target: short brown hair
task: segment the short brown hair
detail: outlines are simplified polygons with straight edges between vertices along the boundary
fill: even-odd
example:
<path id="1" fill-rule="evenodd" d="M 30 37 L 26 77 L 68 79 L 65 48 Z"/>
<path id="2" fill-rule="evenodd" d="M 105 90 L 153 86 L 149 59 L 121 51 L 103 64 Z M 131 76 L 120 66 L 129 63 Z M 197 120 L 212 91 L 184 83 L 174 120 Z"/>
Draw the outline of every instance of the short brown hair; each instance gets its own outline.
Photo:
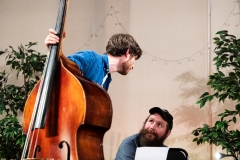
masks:
<path id="1" fill-rule="evenodd" d="M 142 51 L 138 44 L 131 35 L 122 33 L 117 33 L 119 34 L 115 34 L 110 38 L 106 47 L 106 53 L 111 55 L 117 57 L 124 55 L 129 48 L 129 51 L 130 55 L 135 56 L 136 56 L 136 59 L 139 59 L 141 57 L 142 53 Z"/>

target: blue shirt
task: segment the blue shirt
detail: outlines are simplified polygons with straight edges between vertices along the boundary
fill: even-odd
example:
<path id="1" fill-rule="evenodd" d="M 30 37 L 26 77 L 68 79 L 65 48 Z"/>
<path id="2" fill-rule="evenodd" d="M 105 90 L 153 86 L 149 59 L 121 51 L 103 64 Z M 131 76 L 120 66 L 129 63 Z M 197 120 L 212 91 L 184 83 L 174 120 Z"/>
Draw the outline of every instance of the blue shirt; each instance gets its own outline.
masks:
<path id="1" fill-rule="evenodd" d="M 67 56 L 67 58 L 71 60 L 77 64 L 79 68 L 82 72 L 85 78 L 98 84 L 101 86 L 107 91 L 109 87 L 109 85 L 112 79 L 111 78 L 111 74 L 107 72 L 109 72 L 109 65 L 108 58 L 107 54 L 99 54 L 93 51 L 89 50 L 84 50 L 86 51 L 81 51 L 71 55 Z M 104 78 L 107 74 L 107 78 L 103 84 L 103 82 Z"/>

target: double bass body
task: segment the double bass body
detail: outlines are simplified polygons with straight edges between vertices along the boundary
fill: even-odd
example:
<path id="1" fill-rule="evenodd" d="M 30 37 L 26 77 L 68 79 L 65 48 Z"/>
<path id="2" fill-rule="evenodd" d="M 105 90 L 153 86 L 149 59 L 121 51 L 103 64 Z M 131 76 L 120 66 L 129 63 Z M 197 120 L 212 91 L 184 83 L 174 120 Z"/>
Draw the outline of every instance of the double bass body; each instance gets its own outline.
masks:
<path id="1" fill-rule="evenodd" d="M 49 108 L 46 119 L 45 126 L 43 129 L 33 129 L 31 134 L 33 143 L 33 147 L 29 148 L 29 158 L 50 158 L 64 160 L 103 160 L 104 158 L 102 145 L 104 133 L 111 127 L 112 111 L 111 101 L 106 91 L 96 84 L 85 79 L 77 75 L 73 75 L 70 71 L 66 69 L 62 63 L 59 63 L 57 71 L 55 75 Z M 23 132 L 27 133 L 29 126 L 34 104 L 36 100 L 36 96 L 38 91 L 39 82 L 32 91 L 26 103 L 23 118 Z"/>

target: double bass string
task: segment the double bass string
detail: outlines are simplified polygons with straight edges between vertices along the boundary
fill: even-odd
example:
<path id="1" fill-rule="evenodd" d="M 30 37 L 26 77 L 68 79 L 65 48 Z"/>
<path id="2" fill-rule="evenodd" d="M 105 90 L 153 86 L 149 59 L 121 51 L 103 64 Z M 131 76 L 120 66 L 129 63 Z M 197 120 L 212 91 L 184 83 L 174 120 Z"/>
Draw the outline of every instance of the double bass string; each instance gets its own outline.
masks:
<path id="1" fill-rule="evenodd" d="M 43 128 L 46 118 L 46 112 L 48 104 L 49 98 L 50 98 L 49 93 L 51 93 L 51 88 L 55 70 L 58 59 L 57 51 L 59 50 L 59 44 L 55 45 L 50 45 L 50 48 L 48 54 L 47 60 L 46 60 L 42 78 L 41 78 L 35 103 L 28 130 L 21 159 L 23 159 L 26 155 L 29 156 L 29 153 L 27 154 L 30 145 L 30 148 L 34 145 L 34 149 L 36 147 L 40 128 Z M 66 10 L 65 6 L 67 6 L 63 4 L 65 4 L 67 0 L 61 0 L 60 3 L 56 26 L 56 31 L 59 31 L 60 36 L 63 33 L 60 33 L 61 29 L 63 29 L 63 25 L 61 25 L 66 14 L 62 11 Z M 39 128 L 36 134 L 35 132 L 35 128 Z M 30 144 L 29 146 L 29 140 L 30 142 L 31 140 Z M 31 135 L 31 131 L 33 131 L 32 133 Z M 35 141 L 34 137 L 36 137 Z"/>
<path id="2" fill-rule="evenodd" d="M 42 85 L 44 82 L 45 73 L 47 68 L 47 66 L 49 59 L 49 52 L 46 60 L 45 65 L 43 72 L 42 77 L 40 81 L 40 85 L 39 86 L 37 95 L 35 104 L 34 105 L 34 109 L 31 117 L 31 121 L 30 122 L 28 131 L 25 142 L 22 155 L 21 159 L 22 159 L 26 156 L 28 148 L 30 146 L 32 146 L 32 138 L 34 134 L 34 131 L 30 139 L 30 134 L 31 130 L 35 129 L 33 127 L 33 122 L 35 121 L 35 117 L 37 113 L 38 106 L 40 99 L 42 91 Z M 31 142 L 30 145 L 29 145 L 29 141 L 31 138 Z M 36 147 L 36 144 L 35 145 Z"/>

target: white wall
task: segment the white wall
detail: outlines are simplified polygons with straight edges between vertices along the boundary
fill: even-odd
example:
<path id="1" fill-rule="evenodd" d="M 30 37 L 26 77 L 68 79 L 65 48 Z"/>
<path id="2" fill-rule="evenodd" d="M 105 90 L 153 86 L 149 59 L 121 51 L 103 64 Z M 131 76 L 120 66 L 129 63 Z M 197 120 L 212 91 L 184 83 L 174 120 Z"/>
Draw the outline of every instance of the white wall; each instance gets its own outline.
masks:
<path id="1" fill-rule="evenodd" d="M 212 39 L 217 31 L 225 29 L 239 38 L 239 26 L 240 22 L 239 5 L 236 0 L 211 0 L 211 23 L 208 23 L 208 0 L 167 0 L 123 0 L 119 1 L 115 0 L 71 0 L 67 17 L 66 26 L 67 37 L 64 41 L 63 48 L 65 55 L 67 55 L 83 49 L 92 49 L 100 53 L 104 53 L 107 41 L 112 34 L 119 32 L 126 32 L 134 36 L 144 51 L 143 56 L 135 64 L 135 69 L 127 76 L 122 76 L 116 73 L 112 74 L 113 81 L 109 90 L 109 94 L 112 100 L 113 108 L 113 117 L 111 129 L 105 134 L 104 143 L 105 160 L 110 160 L 114 159 L 117 149 L 121 142 L 124 138 L 138 132 L 141 127 L 143 122 L 148 115 L 148 110 L 155 105 L 169 110 L 174 117 L 174 126 L 171 134 L 165 143 L 170 147 L 180 147 L 187 150 L 191 160 L 205 160 L 212 159 L 211 155 L 218 149 L 207 144 L 198 146 L 192 142 L 193 137 L 190 132 L 205 123 L 209 124 L 216 114 L 207 106 L 201 109 L 195 103 L 201 94 L 207 90 L 206 84 L 208 79 L 208 75 L 214 71 L 214 67 L 211 60 L 214 55 L 212 51 L 214 47 L 211 42 L 208 49 L 209 34 Z M 49 28 L 54 28 L 57 14 L 58 4 L 59 0 L 51 1 L 46 0 L 36 1 L 18 1 L 0 0 L 0 49 L 4 49 L 10 45 L 15 46 L 35 41 L 39 43 L 35 49 L 42 53 L 46 53 L 46 48 L 43 43 Z M 1 67 L 4 68 L 4 61 L 2 58 Z M 211 51 L 210 55 L 207 51 Z"/>

